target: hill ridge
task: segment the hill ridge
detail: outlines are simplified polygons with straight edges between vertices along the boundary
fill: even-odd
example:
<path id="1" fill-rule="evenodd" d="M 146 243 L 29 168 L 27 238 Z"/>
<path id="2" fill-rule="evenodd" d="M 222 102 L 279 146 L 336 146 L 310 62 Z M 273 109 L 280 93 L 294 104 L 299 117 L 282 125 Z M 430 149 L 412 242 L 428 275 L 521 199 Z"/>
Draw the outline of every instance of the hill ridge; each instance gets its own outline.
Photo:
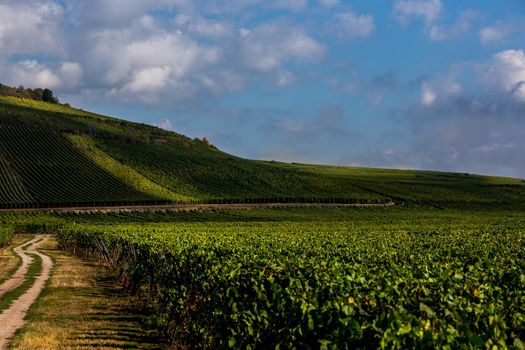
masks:
<path id="1" fill-rule="evenodd" d="M 0 208 L 32 207 L 123 205 L 186 203 L 386 203 L 392 201 L 412 205 L 487 207 L 512 206 L 524 206 L 525 180 L 446 172 L 360 168 L 275 162 L 244 159 L 225 153 L 202 140 L 194 139 L 149 125 L 136 123 L 79 110 L 68 106 L 18 98 L 0 97 Z M 16 191 L 23 193 L 25 187 L 28 195 L 15 195 Z"/>

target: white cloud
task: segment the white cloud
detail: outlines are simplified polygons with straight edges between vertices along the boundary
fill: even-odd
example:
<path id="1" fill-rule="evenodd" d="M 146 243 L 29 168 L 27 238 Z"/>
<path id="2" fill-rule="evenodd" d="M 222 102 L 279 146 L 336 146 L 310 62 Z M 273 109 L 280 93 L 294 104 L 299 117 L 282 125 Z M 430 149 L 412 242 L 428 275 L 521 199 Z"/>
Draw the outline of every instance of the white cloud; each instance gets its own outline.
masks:
<path id="1" fill-rule="evenodd" d="M 202 85 L 205 89 L 219 95 L 228 92 L 241 90 L 244 86 L 246 82 L 246 77 L 242 71 L 234 70 L 234 68 L 227 68 L 206 74 L 204 73 L 197 77 L 198 80 Z"/>
<path id="2" fill-rule="evenodd" d="M 106 26 L 107 27 L 119 27 L 123 25 L 129 25 L 129 23 L 140 18 L 146 14 L 155 11 L 172 9 L 176 7 L 187 7 L 191 5 L 189 0 L 157 0 L 153 1 L 135 0 L 92 0 L 88 1 L 82 0 L 67 0 L 66 2 L 68 11 L 71 17 L 71 21 L 81 26 L 96 27 Z"/>
<path id="3" fill-rule="evenodd" d="M 429 36 L 432 40 L 437 41 L 446 40 L 460 37 L 470 31 L 473 23 L 476 19 L 480 18 L 480 14 L 476 11 L 472 10 L 468 10 L 461 13 L 458 19 L 452 26 L 448 27 L 441 25 L 433 25 L 430 29 Z"/>
<path id="4" fill-rule="evenodd" d="M 484 44 L 488 44 L 495 43 L 499 42 L 503 40 L 518 29 L 515 26 L 501 21 L 497 21 L 493 26 L 489 26 L 482 28 L 479 32 L 480 41 Z"/>
<path id="5" fill-rule="evenodd" d="M 416 19 L 422 20 L 425 25 L 425 31 L 429 38 L 434 41 L 439 41 L 457 38 L 465 34 L 471 30 L 474 21 L 481 17 L 478 11 L 470 9 L 461 12 L 456 21 L 450 24 L 437 23 L 445 9 L 442 0 L 396 0 L 393 11 L 393 15 L 400 23 L 405 25 Z"/>
<path id="6" fill-rule="evenodd" d="M 38 64 L 37 60 L 26 60 L 18 63 L 11 72 L 11 82 L 18 82 L 23 85 L 31 87 L 42 87 L 55 88 L 60 85 L 60 81 L 57 75 L 55 74 L 48 68 L 43 65 Z"/>
<path id="7" fill-rule="evenodd" d="M 60 78 L 61 82 L 61 87 L 74 87 L 80 84 L 83 77 L 83 71 L 82 67 L 79 63 L 69 62 L 64 62 L 60 67 L 57 72 L 57 74 Z"/>
<path id="8" fill-rule="evenodd" d="M 421 84 L 420 93 L 420 105 L 427 107 L 437 104 L 439 98 L 441 102 L 460 97 L 465 91 L 462 85 L 457 81 L 462 70 L 462 65 L 457 66 L 453 66 L 446 74 L 442 74 L 437 78 L 425 81 Z"/>
<path id="9" fill-rule="evenodd" d="M 239 31 L 240 36 L 243 38 L 247 37 L 250 33 L 251 31 L 245 28 L 241 28 Z"/>
<path id="10" fill-rule="evenodd" d="M 149 15 L 143 15 L 139 20 L 139 21 L 143 28 L 148 30 L 151 31 L 155 31 L 159 29 L 158 23 L 157 22 L 155 18 Z"/>
<path id="11" fill-rule="evenodd" d="M 42 64 L 35 60 L 22 60 L 7 70 L 7 75 L 8 83 L 15 85 L 22 85 L 33 88 L 42 87 L 55 89 L 56 88 L 69 88 L 77 86 L 80 82 L 82 77 L 82 67 L 77 63 L 69 62 L 65 62 L 55 69 L 44 64 Z"/>
<path id="12" fill-rule="evenodd" d="M 233 32 L 231 25 L 225 22 L 216 21 L 207 19 L 200 16 L 191 15 L 183 14 L 178 14 L 174 20 L 174 22 L 177 26 L 185 31 L 201 36 L 206 37 L 210 37 L 219 38 L 224 37 L 228 35 Z"/>
<path id="13" fill-rule="evenodd" d="M 188 74 L 193 69 L 200 66 L 216 63 L 220 55 L 220 51 L 218 48 L 202 46 L 180 33 L 170 34 L 155 36 L 149 38 L 145 40 L 131 42 L 126 44 L 123 49 L 124 56 L 119 60 L 118 64 L 128 65 L 131 69 L 147 67 L 166 66 L 171 68 L 174 75 L 180 77 Z"/>
<path id="14" fill-rule="evenodd" d="M 421 87 L 421 96 L 420 101 L 423 106 L 430 106 L 434 104 L 437 98 L 437 94 L 434 90 L 429 84 L 428 82 L 424 82 Z"/>
<path id="15" fill-rule="evenodd" d="M 525 171 L 525 164 L 522 160 L 525 149 L 525 141 L 523 134 L 525 123 L 523 116 L 525 104 L 525 95 L 521 89 L 525 84 L 525 53 L 521 50 L 506 50 L 496 54 L 485 63 L 464 63 L 452 65 L 448 72 L 437 74 L 438 78 L 425 81 L 421 86 L 419 102 L 411 106 L 399 108 L 393 112 L 397 119 L 409 123 L 411 134 L 402 133 L 392 138 L 384 137 L 381 141 L 381 149 L 392 149 L 397 151 L 387 156 L 384 152 L 368 152 L 353 160 L 369 165 L 384 166 L 389 164 L 394 167 L 399 161 L 410 161 L 411 167 L 514 176 L 524 177 Z M 402 136 L 408 141 L 405 147 L 393 143 Z"/>
<path id="16" fill-rule="evenodd" d="M 150 93 L 155 92 L 160 89 L 165 88 L 168 82 L 170 75 L 171 71 L 171 67 L 154 67 L 141 70 L 135 73 L 132 81 L 123 88 L 133 93 L 143 92 Z"/>
<path id="17" fill-rule="evenodd" d="M 284 62 L 292 60 L 316 61 L 321 58 L 324 54 L 325 49 L 322 45 L 307 35 L 301 28 L 278 23 L 271 23 L 262 25 L 251 30 L 250 33 L 244 36 L 241 43 L 241 50 L 244 63 L 248 68 L 263 72 L 273 70 L 280 67 Z"/>
<path id="18" fill-rule="evenodd" d="M 150 30 L 143 25 L 131 26 L 123 30 L 108 28 L 90 32 L 82 42 L 88 49 L 83 55 L 81 61 L 86 68 L 85 75 L 90 86 L 97 86 L 109 98 L 117 98 L 127 101 L 139 101 L 149 104 L 168 102 L 195 101 L 196 96 L 217 95 L 240 90 L 252 80 L 262 80 L 279 87 L 291 86 L 296 80 L 294 72 L 284 67 L 289 62 L 315 62 L 324 56 L 324 47 L 306 33 L 302 27 L 285 22 L 276 22 L 268 23 L 249 29 L 241 27 L 236 35 L 232 25 L 222 21 L 210 21 L 196 15 L 179 15 L 169 23 L 176 26 L 171 31 L 159 29 Z M 146 23 L 157 25 L 146 19 Z"/>
<path id="19" fill-rule="evenodd" d="M 162 119 L 161 121 L 156 124 L 156 126 L 162 129 L 169 130 L 173 130 L 173 127 L 172 122 L 168 119 Z"/>
<path id="20" fill-rule="evenodd" d="M 505 92 L 510 94 L 519 101 L 525 102 L 525 52 L 522 50 L 505 50 L 494 55 L 489 63 L 481 66 L 478 73 L 483 81 L 489 85 L 502 90 Z"/>
<path id="21" fill-rule="evenodd" d="M 167 71 L 172 78 L 183 78 L 213 65 L 219 61 L 221 53 L 218 48 L 201 45 L 180 32 L 155 34 L 141 39 L 136 39 L 134 33 L 108 30 L 94 34 L 87 39 L 93 44 L 84 59 L 89 63 L 97 82 L 102 82 L 112 87 L 129 84 L 133 91 L 138 91 L 142 83 L 137 83 L 137 79 L 142 81 L 147 80 L 153 76 L 163 77 Z"/>
<path id="22" fill-rule="evenodd" d="M 22 2 L 6 1 L 0 5 L 0 55 L 12 54 L 45 53 L 56 53 L 61 50 L 61 45 L 60 24 L 63 18 L 64 12 L 61 6 L 51 1 L 47 1 L 32 3 Z"/>
<path id="23" fill-rule="evenodd" d="M 180 101 L 194 97 L 199 92 L 212 91 L 206 78 L 221 61 L 222 51 L 216 47 L 203 45 L 181 32 L 168 33 L 161 31 L 142 38 L 133 31 L 123 32 L 116 30 L 106 30 L 90 37 L 89 41 L 93 43 L 91 49 L 84 58 L 89 64 L 91 69 L 90 76 L 95 78 L 89 83 L 97 85 L 107 92 L 105 97 L 152 104 Z M 228 91 L 223 83 L 223 90 Z M 218 87 L 215 91 L 221 91 Z"/>
<path id="24" fill-rule="evenodd" d="M 276 86 L 281 87 L 285 87 L 290 86 L 294 84 L 296 80 L 295 75 L 290 72 L 286 70 L 282 70 L 277 73 L 276 84 Z"/>
<path id="25" fill-rule="evenodd" d="M 336 31 L 339 36 L 344 39 L 352 39 L 365 38 L 371 35 L 375 31 L 374 17 L 370 15 L 360 15 L 353 12 L 345 12 L 334 15 L 334 23 L 332 26 L 333 30 Z"/>
<path id="26" fill-rule="evenodd" d="M 397 0 L 394 5 L 393 13 L 395 17 L 400 23 L 407 24 L 413 19 L 423 19 L 428 24 L 434 22 L 441 14 L 444 7 L 441 0 Z"/>
<path id="27" fill-rule="evenodd" d="M 183 101 L 193 104 L 199 99 L 240 90 L 252 81 L 260 81 L 279 87 L 292 86 L 298 79 L 290 63 L 316 63 L 324 56 L 325 47 L 291 19 L 253 21 L 250 16 L 257 11 L 302 11 L 308 8 L 309 0 L 230 0 L 161 0 L 155 1 L 125 0 L 0 0 L 0 76 L 12 85 L 42 86 L 58 89 L 64 95 L 72 96 L 81 89 L 94 99 L 105 98 L 133 102 L 160 103 L 178 103 Z M 339 0 L 315 0 L 323 2 L 322 6 L 337 6 Z M 241 12 L 246 18 L 236 17 Z"/>

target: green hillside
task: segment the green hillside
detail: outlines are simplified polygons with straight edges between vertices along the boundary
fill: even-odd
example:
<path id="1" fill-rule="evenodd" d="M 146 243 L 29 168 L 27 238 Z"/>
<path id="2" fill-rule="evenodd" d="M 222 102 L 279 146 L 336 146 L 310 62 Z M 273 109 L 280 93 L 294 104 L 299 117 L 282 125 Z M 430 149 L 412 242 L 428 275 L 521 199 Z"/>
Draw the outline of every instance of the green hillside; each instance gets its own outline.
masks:
<path id="1" fill-rule="evenodd" d="M 0 208 L 153 203 L 229 202 L 303 202 L 380 203 L 394 201 L 400 204 L 418 204 L 440 206 L 523 206 L 525 202 L 525 180 L 439 172 L 372 169 L 308 165 L 249 160 L 226 154 L 204 141 L 190 138 L 154 127 L 99 115 L 61 105 L 13 97 L 0 97 Z"/>

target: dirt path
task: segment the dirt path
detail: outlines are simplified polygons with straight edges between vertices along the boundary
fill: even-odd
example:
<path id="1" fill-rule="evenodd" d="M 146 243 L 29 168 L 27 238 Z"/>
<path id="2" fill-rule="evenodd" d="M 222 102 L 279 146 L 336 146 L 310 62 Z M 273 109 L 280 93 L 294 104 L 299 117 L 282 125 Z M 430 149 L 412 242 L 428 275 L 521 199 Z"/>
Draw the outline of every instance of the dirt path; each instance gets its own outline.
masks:
<path id="1" fill-rule="evenodd" d="M 31 256 L 26 253 L 23 248 L 24 246 L 28 246 L 33 244 L 37 241 L 43 237 L 36 237 L 29 242 L 25 242 L 18 246 L 13 249 L 15 253 L 22 259 L 22 264 L 18 269 L 10 278 L 0 285 L 0 299 L 8 292 L 15 289 L 22 284 L 30 264 L 32 260 Z"/>
<path id="2" fill-rule="evenodd" d="M 179 204 L 157 205 L 120 206 L 77 207 L 61 208 L 42 208 L 20 209 L 0 209 L 0 212 L 49 212 L 72 213 L 110 212 L 139 211 L 148 211 L 165 210 L 180 211 L 203 210 L 228 209 L 242 209 L 265 208 L 302 208 L 307 207 L 322 208 L 365 207 L 382 207 L 395 205 L 395 202 L 385 202 L 387 203 L 367 204 L 361 204 L 357 203 L 351 204 L 325 203 L 262 203 L 240 204 Z"/>
<path id="3" fill-rule="evenodd" d="M 30 307 L 40 294 L 47 280 L 48 280 L 53 263 L 49 257 L 37 251 L 38 245 L 50 237 L 46 235 L 37 235 L 34 239 L 29 242 L 15 248 L 15 252 L 23 259 L 23 264 L 13 277 L 12 277 L 1 286 L 7 286 L 3 293 L 4 294 L 8 291 L 14 289 L 22 283 L 27 272 L 30 263 L 33 260 L 29 254 L 34 254 L 39 256 L 42 260 L 42 269 L 40 274 L 36 279 L 33 285 L 18 299 L 6 310 L 0 316 L 0 349 L 7 349 L 8 339 L 12 337 L 18 329 L 24 325 L 25 321 L 24 319 Z M 22 248 L 27 245 L 27 250 Z"/>

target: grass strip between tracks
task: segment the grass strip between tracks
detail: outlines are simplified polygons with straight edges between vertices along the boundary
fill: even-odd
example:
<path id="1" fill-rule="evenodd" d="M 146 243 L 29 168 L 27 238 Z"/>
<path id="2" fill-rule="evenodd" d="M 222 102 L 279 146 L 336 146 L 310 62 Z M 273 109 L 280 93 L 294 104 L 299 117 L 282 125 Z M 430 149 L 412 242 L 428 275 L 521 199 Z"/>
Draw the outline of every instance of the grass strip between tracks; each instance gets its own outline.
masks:
<path id="1" fill-rule="evenodd" d="M 32 236 L 25 239 L 18 244 L 12 246 L 8 248 L 10 253 L 12 254 L 14 259 L 16 259 L 16 264 L 6 272 L 5 276 L 1 277 L 0 278 L 0 284 L 2 284 L 13 276 L 20 267 L 22 264 L 22 258 L 18 255 L 15 253 L 14 249 L 17 247 L 21 245 L 25 245 L 33 238 Z"/>
<path id="2" fill-rule="evenodd" d="M 20 298 L 34 283 L 39 274 L 42 272 L 42 258 L 35 254 L 30 254 L 33 259 L 29 267 L 23 283 L 20 286 L 4 295 L 4 296 L 0 301 L 0 314 L 11 307 L 14 301 Z"/>

